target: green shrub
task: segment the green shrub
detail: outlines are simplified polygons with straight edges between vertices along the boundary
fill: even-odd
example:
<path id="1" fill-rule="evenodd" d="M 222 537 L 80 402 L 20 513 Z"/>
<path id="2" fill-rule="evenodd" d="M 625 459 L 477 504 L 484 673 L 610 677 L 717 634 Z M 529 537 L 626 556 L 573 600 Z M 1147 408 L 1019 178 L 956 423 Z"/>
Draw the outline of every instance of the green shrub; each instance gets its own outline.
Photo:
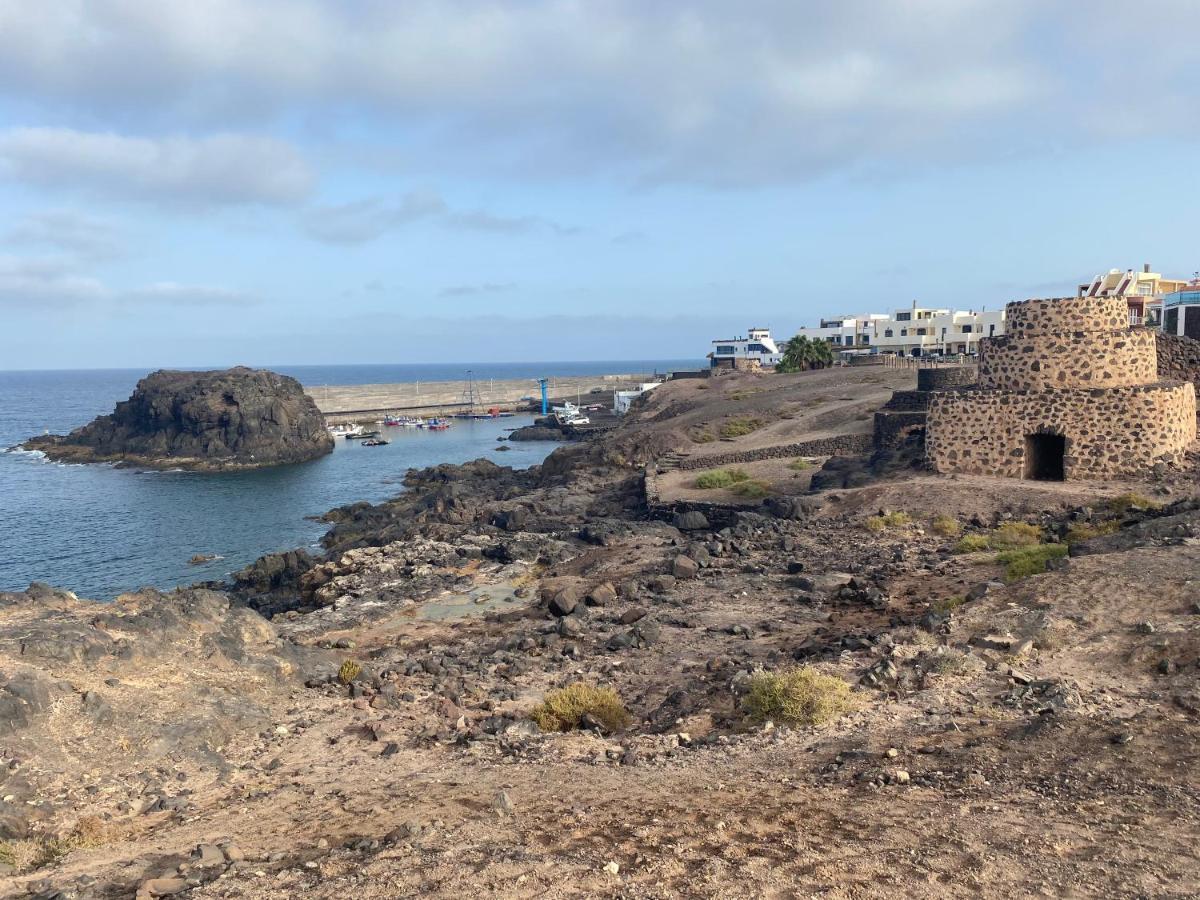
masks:
<path id="1" fill-rule="evenodd" d="M 989 540 L 990 549 L 1001 550 L 1010 550 L 1034 546 L 1040 544 L 1043 538 L 1042 529 L 1038 526 L 1022 522 L 1007 522 L 992 531 Z"/>
<path id="2" fill-rule="evenodd" d="M 747 435 L 759 429 L 765 424 L 762 420 L 755 418 L 740 418 L 727 421 L 719 428 L 719 433 L 722 438 L 733 438 Z"/>
<path id="3" fill-rule="evenodd" d="M 1118 520 L 1113 519 L 1094 523 L 1079 522 L 1072 525 L 1068 528 L 1065 540 L 1068 545 L 1091 539 L 1096 537 L 1115 533 L 1121 527 Z"/>
<path id="4" fill-rule="evenodd" d="M 789 469 L 795 471 L 804 471 L 812 468 L 814 464 L 809 460 L 802 458 L 797 458 L 787 465 Z"/>
<path id="5" fill-rule="evenodd" d="M 870 517 L 864 521 L 864 526 L 871 532 L 878 533 L 890 528 L 904 527 L 912 523 L 911 515 L 902 511 L 894 511 Z"/>
<path id="6" fill-rule="evenodd" d="M 1161 504 L 1142 495 L 1130 492 L 1107 499 L 1100 504 L 1101 508 L 1114 514 L 1124 514 L 1133 508 L 1152 510 L 1161 508 Z"/>
<path id="7" fill-rule="evenodd" d="M 1045 572 L 1049 560 L 1065 557 L 1068 551 L 1067 544 L 1051 543 L 1011 550 L 1000 553 L 995 560 L 1005 567 L 1005 579 L 1011 581 Z"/>
<path id="8" fill-rule="evenodd" d="M 954 553 L 970 553 L 988 550 L 990 545 L 988 535 L 984 534 L 970 534 L 964 536 L 954 545 Z"/>
<path id="9" fill-rule="evenodd" d="M 1037 526 L 1021 522 L 1007 522 L 989 532 L 964 536 L 955 546 L 954 550 L 958 553 L 976 552 L 988 549 L 1002 551 L 1034 546 L 1040 544 L 1043 536 L 1042 530 Z"/>
<path id="10" fill-rule="evenodd" d="M 712 433 L 706 430 L 699 430 L 692 432 L 691 439 L 693 442 L 703 444 L 713 442 L 717 439 Z"/>
<path id="11" fill-rule="evenodd" d="M 362 668 L 360 664 L 353 660 L 346 660 L 341 665 L 338 672 L 338 680 L 344 684 L 349 684 L 355 680 L 362 672 Z"/>
<path id="12" fill-rule="evenodd" d="M 606 731 L 616 731 L 628 724 L 630 717 L 616 691 L 610 687 L 600 687 L 582 682 L 575 682 L 564 688 L 548 692 L 543 700 L 531 713 L 531 718 L 543 731 L 552 732 L 568 731 L 578 727 L 586 715 L 598 721 Z"/>
<path id="13" fill-rule="evenodd" d="M 854 704 L 849 685 L 840 678 L 824 674 L 809 666 L 788 667 L 777 672 L 758 671 L 751 678 L 745 704 L 751 719 L 760 722 L 769 720 L 798 726 L 818 726 L 833 721 L 852 708 Z"/>
<path id="14" fill-rule="evenodd" d="M 705 472 L 698 476 L 694 484 L 697 489 L 720 489 L 727 488 L 737 483 L 747 481 L 750 477 L 745 471 L 738 469 L 725 469 Z"/>
<path id="15" fill-rule="evenodd" d="M 751 480 L 742 481 L 734 485 L 730 488 L 731 492 L 739 496 L 749 499 L 760 499 L 769 495 L 771 491 L 770 485 L 765 481 L 757 479 L 749 479 Z"/>
<path id="16" fill-rule="evenodd" d="M 931 530 L 936 534 L 946 537 L 956 537 L 962 532 L 962 525 L 952 516 L 942 514 L 934 517 L 931 524 Z"/>

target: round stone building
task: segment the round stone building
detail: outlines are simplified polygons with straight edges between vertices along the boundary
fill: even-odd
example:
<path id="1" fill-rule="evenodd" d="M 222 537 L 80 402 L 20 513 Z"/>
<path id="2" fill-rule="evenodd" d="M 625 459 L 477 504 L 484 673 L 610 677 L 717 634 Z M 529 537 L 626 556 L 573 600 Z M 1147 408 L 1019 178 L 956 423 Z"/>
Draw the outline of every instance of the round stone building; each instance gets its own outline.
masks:
<path id="1" fill-rule="evenodd" d="M 1195 390 L 1191 382 L 1159 381 L 1154 331 L 1129 328 L 1125 298 L 1084 297 L 1031 300 L 1007 304 L 1005 336 L 980 340 L 979 380 L 975 386 L 935 392 L 930 398 L 926 434 L 926 455 L 937 472 L 1054 480 L 1094 479 L 1142 474 L 1157 462 L 1176 463 L 1197 435 Z"/>

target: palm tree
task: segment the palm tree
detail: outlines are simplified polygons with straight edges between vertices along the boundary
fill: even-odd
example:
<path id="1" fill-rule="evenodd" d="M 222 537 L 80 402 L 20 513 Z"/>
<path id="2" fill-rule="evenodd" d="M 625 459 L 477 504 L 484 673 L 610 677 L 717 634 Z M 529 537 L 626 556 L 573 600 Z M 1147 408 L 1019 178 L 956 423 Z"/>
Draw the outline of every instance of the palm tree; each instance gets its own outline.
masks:
<path id="1" fill-rule="evenodd" d="M 785 342 L 782 361 L 775 367 L 777 372 L 788 373 L 824 367 L 833 364 L 833 355 L 831 347 L 827 341 L 811 339 L 804 335 L 798 335 Z"/>

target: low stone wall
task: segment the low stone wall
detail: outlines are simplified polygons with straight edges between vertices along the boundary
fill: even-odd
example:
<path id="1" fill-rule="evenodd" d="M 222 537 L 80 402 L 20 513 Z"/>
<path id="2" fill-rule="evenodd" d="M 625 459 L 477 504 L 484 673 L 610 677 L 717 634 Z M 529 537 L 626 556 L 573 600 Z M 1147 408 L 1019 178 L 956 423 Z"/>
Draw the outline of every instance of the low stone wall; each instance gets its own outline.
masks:
<path id="1" fill-rule="evenodd" d="M 1159 331 L 1153 331 L 1157 346 L 1157 369 L 1159 377 L 1168 380 L 1192 382 L 1200 396 L 1200 341 L 1181 336 L 1172 335 Z"/>
<path id="2" fill-rule="evenodd" d="M 974 384 L 978 377 L 976 368 L 972 366 L 956 366 L 940 368 L 925 368 L 917 370 L 917 390 L 924 392 L 947 389 Z"/>
<path id="3" fill-rule="evenodd" d="M 803 456 L 818 456 L 865 453 L 870 451 L 873 437 L 869 434 L 854 434 L 830 437 L 799 443 L 683 459 L 679 465 L 680 469 L 690 470 L 709 469 L 770 459 Z"/>
<path id="4" fill-rule="evenodd" d="M 1127 327 L 1116 331 L 1076 331 L 1051 335 L 1039 334 L 1014 335 L 981 340 L 980 347 L 979 387 L 1028 391 L 1119 387 L 1153 383 L 1158 380 L 1154 334 L 1145 330 L 1130 331 Z"/>
<path id="5" fill-rule="evenodd" d="M 916 411 L 903 411 L 881 410 L 874 414 L 873 447 L 876 451 L 896 449 L 903 445 L 912 433 L 925 430 L 928 414 L 924 410 Z"/>
<path id="6" fill-rule="evenodd" d="M 1064 476 L 1070 479 L 1144 474 L 1156 461 L 1178 462 L 1187 446 L 1196 439 L 1195 390 L 1191 383 L 1163 382 L 1151 385 L 1090 390 L 1048 391 L 961 390 L 935 394 L 931 402 L 925 450 L 936 471 L 1021 478 L 1025 473 L 1025 436 L 1033 434 L 1062 435 L 1065 439 Z"/>
<path id="7" fill-rule="evenodd" d="M 930 393 L 924 390 L 904 390 L 902 391 L 895 391 L 890 399 L 881 409 L 899 412 L 922 412 L 928 409 Z"/>

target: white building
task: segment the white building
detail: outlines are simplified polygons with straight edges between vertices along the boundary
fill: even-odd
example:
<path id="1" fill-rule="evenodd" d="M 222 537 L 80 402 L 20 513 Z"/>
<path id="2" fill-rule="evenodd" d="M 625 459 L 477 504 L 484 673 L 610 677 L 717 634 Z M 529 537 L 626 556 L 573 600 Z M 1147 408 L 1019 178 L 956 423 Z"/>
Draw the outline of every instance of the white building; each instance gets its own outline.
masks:
<path id="1" fill-rule="evenodd" d="M 782 353 L 771 336 L 768 328 L 749 328 L 746 337 L 713 340 L 713 349 L 709 355 L 711 368 L 742 368 L 756 363 L 762 367 L 775 366 L 782 358 Z"/>
<path id="2" fill-rule="evenodd" d="M 823 320 L 817 328 L 800 328 L 797 333 L 813 340 L 825 340 L 842 349 L 862 349 L 874 352 L 913 356 L 944 355 L 977 352 L 979 338 L 998 336 L 1004 334 L 1004 310 L 982 311 L 919 307 L 914 303 L 910 308 L 895 310 L 891 315 L 874 313 Z"/>
<path id="3" fill-rule="evenodd" d="M 632 402 L 645 393 L 661 385 L 663 382 L 651 382 L 647 383 L 641 383 L 636 390 L 620 391 L 614 392 L 614 400 L 613 409 L 615 414 L 622 415 L 628 412 Z"/>

